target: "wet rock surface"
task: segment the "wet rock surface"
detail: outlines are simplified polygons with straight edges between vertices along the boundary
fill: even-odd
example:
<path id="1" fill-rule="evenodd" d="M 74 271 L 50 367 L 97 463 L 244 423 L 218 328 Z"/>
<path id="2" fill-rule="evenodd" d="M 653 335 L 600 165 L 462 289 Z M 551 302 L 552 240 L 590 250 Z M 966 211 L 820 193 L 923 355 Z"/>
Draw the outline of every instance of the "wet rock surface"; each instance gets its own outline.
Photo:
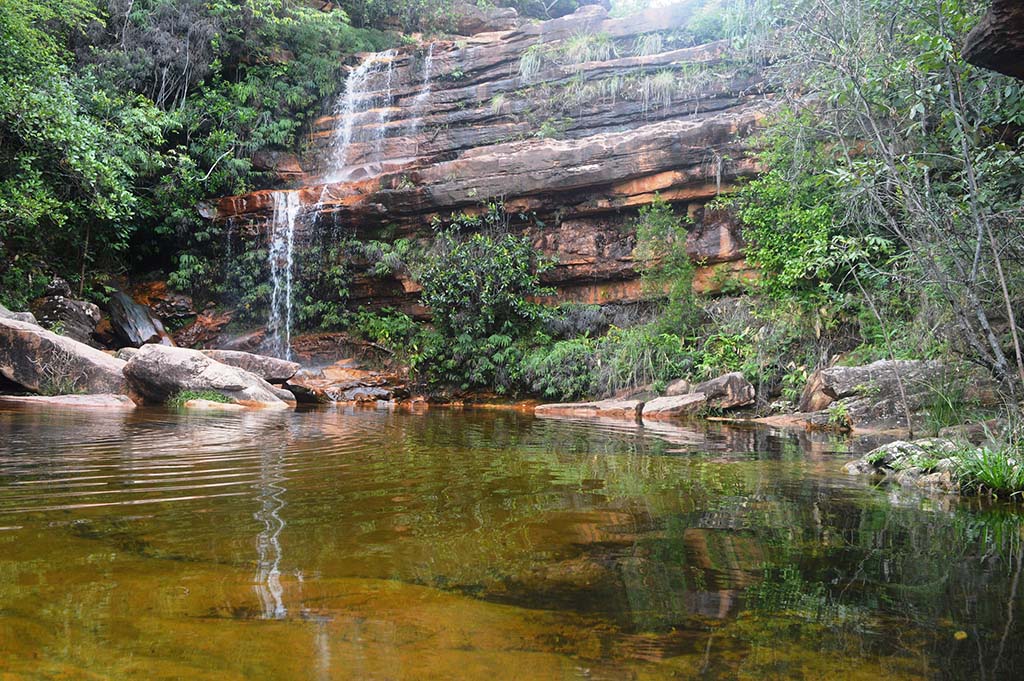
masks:
<path id="1" fill-rule="evenodd" d="M 764 94 L 761 75 L 724 41 L 678 49 L 671 36 L 692 18 L 694 5 L 655 8 L 626 18 L 611 18 L 603 7 L 587 6 L 568 16 L 468 38 L 404 47 L 381 59 L 388 70 L 362 94 L 375 103 L 374 115 L 354 117 L 343 173 L 331 175 L 333 152 L 341 119 L 337 114 L 314 121 L 310 153 L 297 164 L 308 171 L 290 189 L 303 209 L 297 230 L 316 230 L 331 224 L 357 225 L 357 237 L 378 238 L 381 230 L 428 239 L 431 216 L 476 209 L 482 202 L 503 199 L 510 214 L 535 214 L 544 227 L 524 226 L 525 235 L 557 263 L 543 277 L 556 291 L 556 300 L 606 304 L 638 302 L 642 296 L 632 257 L 636 231 L 630 226 L 637 210 L 660 196 L 695 220 L 686 248 L 698 266 L 695 289 L 718 291 L 726 280 L 753 276 L 742 260 L 743 241 L 735 217 L 725 211 L 703 209 L 707 202 L 758 171 L 744 141 L 774 104 Z M 201 208 L 207 218 L 243 225 L 239 238 L 258 238 L 273 215 L 276 191 L 265 190 L 218 200 Z M 354 305 L 392 306 L 418 317 L 426 312 L 417 306 L 417 291 L 399 276 L 377 278 L 356 274 L 349 291 Z M 557 58 L 563 42 L 585 35 L 600 35 L 615 44 L 614 53 L 605 58 L 570 65 Z M 623 88 L 616 96 L 584 95 L 563 111 L 564 100 L 578 80 Z M 656 76 L 677 79 L 668 100 L 655 105 L 643 98 L 642 85 Z M 660 53 L 641 55 L 638 44 L 656 33 L 666 40 Z M 524 55 L 545 53 L 535 74 L 521 71 Z M 698 87 L 686 82 L 692 72 L 707 80 Z M 478 23 L 465 30 L 495 27 Z"/>
<path id="2" fill-rule="evenodd" d="M 127 385 L 122 372 L 125 362 L 69 337 L 53 333 L 37 325 L 11 319 L 0 319 L 0 375 L 30 392 L 49 394 L 64 394 L 75 393 L 98 394 L 106 393 L 123 394 L 127 392 Z"/>
<path id="3" fill-rule="evenodd" d="M 293 399 L 291 393 L 274 387 L 255 374 L 218 362 L 198 351 L 152 344 L 143 346 L 125 365 L 124 374 L 133 389 L 150 402 L 162 403 L 182 391 L 215 391 L 239 404 L 258 407 L 288 408 Z"/>
<path id="4" fill-rule="evenodd" d="M 136 406 L 135 402 L 125 395 L 115 394 L 94 394 L 90 395 L 72 394 L 50 396 L 28 395 L 13 396 L 9 395 L 0 395 L 0 403 L 15 404 L 24 404 L 62 408 L 128 409 L 134 409 Z"/>
<path id="5" fill-rule="evenodd" d="M 111 295 L 107 305 L 111 327 L 116 338 L 125 345 L 136 347 L 149 343 L 156 343 L 168 345 L 174 344 L 161 321 L 145 306 L 138 303 L 122 291 L 116 291 Z"/>

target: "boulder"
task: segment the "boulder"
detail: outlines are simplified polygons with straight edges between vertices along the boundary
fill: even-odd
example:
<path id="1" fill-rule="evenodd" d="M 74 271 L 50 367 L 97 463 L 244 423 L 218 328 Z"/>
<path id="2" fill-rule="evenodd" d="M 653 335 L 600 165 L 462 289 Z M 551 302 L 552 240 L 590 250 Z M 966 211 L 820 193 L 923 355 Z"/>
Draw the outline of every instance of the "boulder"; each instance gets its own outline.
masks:
<path id="1" fill-rule="evenodd" d="M 102 393 L 124 394 L 128 391 L 122 372 L 126 363 L 66 336 L 56 334 L 37 325 L 11 319 L 0 319 L 0 375 L 32 392 L 45 394 Z"/>
<path id="2" fill-rule="evenodd" d="M 692 385 L 685 379 L 678 379 L 668 384 L 664 394 L 669 397 L 689 394 L 692 390 Z"/>
<path id="3" fill-rule="evenodd" d="M 538 416 L 587 417 L 600 417 L 621 418 L 635 420 L 641 415 L 644 402 L 637 400 L 618 400 L 610 399 L 595 402 L 542 404 L 535 407 L 534 413 Z"/>
<path id="4" fill-rule="evenodd" d="M 752 384 L 739 372 L 732 372 L 701 383 L 693 387 L 692 392 L 705 394 L 708 406 L 717 409 L 729 409 L 753 404 L 755 397 L 755 390 Z"/>
<path id="5" fill-rule="evenodd" d="M 91 408 L 114 409 L 133 409 L 137 406 L 128 396 L 117 394 L 94 394 L 88 395 L 72 394 L 68 395 L 42 396 L 37 395 L 21 396 L 0 396 L 0 403 L 15 404 L 25 404 L 63 408 Z"/>
<path id="6" fill-rule="evenodd" d="M 148 343 L 173 344 L 170 337 L 165 330 L 160 320 L 153 316 L 148 308 L 136 302 L 122 291 L 116 291 L 111 296 L 107 304 L 112 330 L 117 339 L 128 346 L 137 347 Z"/>
<path id="7" fill-rule="evenodd" d="M 829 422 L 832 414 L 840 412 L 852 428 L 875 429 L 906 427 L 906 411 L 910 410 L 911 418 L 924 414 L 936 403 L 949 401 L 977 406 L 995 406 L 1000 404 L 998 386 L 988 373 L 979 367 L 962 363 L 949 363 L 931 360 L 881 360 L 867 365 L 847 367 L 837 366 L 819 370 L 809 379 L 800 403 L 801 411 L 808 412 L 808 422 L 812 425 Z M 903 384 L 907 403 L 905 408 L 896 376 Z"/>
<path id="8" fill-rule="evenodd" d="M 683 395 L 659 397 L 645 403 L 642 409 L 642 419 L 666 419 L 697 415 L 705 408 L 707 401 L 706 396 L 702 393 L 692 393 Z"/>
<path id="9" fill-rule="evenodd" d="M 124 369 L 124 374 L 132 388 L 148 401 L 161 403 L 183 391 L 215 391 L 242 405 L 257 407 L 286 408 L 293 403 L 294 398 L 290 392 L 276 388 L 255 374 L 218 362 L 199 351 L 160 345 L 150 344 L 144 346 L 129 360 Z"/>
<path id="10" fill-rule="evenodd" d="M 496 7 L 481 7 L 471 2 L 460 1 L 453 4 L 449 11 L 454 23 L 454 33 L 465 36 L 470 36 L 485 32 L 514 30 L 518 23 L 518 13 L 514 8 Z"/>
<path id="11" fill-rule="evenodd" d="M 34 302 L 34 311 L 39 324 L 59 334 L 90 345 L 96 345 L 93 335 L 101 319 L 100 309 L 95 304 L 73 298 L 69 284 L 58 276 L 47 286 L 44 297 Z"/>
<path id="12" fill-rule="evenodd" d="M 221 363 L 236 367 L 257 375 L 270 383 L 281 384 L 286 382 L 294 376 L 300 367 L 298 363 L 263 355 L 240 351 L 230 350 L 201 350 L 203 354 Z"/>
<path id="13" fill-rule="evenodd" d="M 34 324 L 38 323 L 34 315 L 30 312 L 13 312 L 1 304 L 0 305 L 0 319 L 12 319 L 18 321 Z"/>

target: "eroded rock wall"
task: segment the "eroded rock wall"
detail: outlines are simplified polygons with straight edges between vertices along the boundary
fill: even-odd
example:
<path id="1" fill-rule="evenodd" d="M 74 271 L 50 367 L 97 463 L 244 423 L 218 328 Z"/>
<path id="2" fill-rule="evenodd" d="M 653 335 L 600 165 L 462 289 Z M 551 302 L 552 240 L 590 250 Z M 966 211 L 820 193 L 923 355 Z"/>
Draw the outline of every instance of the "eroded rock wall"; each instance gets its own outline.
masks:
<path id="1" fill-rule="evenodd" d="M 304 206 L 299 231 L 340 230 L 362 237 L 429 235 L 431 219 L 500 199 L 511 213 L 532 213 L 544 226 L 524 228 L 536 245 L 559 263 L 544 276 L 562 299 L 596 303 L 631 302 L 641 297 L 632 257 L 636 231 L 630 226 L 639 208 L 661 196 L 693 220 L 688 250 L 700 268 L 695 285 L 713 291 L 726 277 L 750 275 L 742 260 L 742 238 L 729 214 L 703 208 L 712 199 L 758 171 L 745 142 L 771 107 L 754 64 L 723 41 L 693 46 L 685 28 L 698 2 L 687 2 L 616 20 L 600 7 L 587 6 L 570 16 L 459 40 L 433 42 L 373 57 L 388 69 L 360 98 L 375 103 L 352 114 L 352 104 L 318 120 L 313 127 L 310 152 L 298 163 L 290 158 L 282 174 Z M 273 212 L 275 189 L 224 198 L 203 210 L 210 219 L 231 221 L 240 234 L 260 238 Z M 352 293 L 356 303 L 413 305 L 418 291 L 412 282 L 357 276 Z M 344 167 L 338 167 L 339 130 L 348 128 Z"/>

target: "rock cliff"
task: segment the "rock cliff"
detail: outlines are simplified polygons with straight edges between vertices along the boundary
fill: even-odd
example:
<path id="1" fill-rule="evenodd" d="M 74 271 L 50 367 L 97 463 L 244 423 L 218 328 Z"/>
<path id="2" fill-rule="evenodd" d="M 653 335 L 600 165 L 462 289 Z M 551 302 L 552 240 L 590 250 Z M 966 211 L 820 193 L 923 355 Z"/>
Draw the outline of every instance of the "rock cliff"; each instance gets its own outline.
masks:
<path id="1" fill-rule="evenodd" d="M 994 0 L 990 9 L 982 18 L 978 25 L 968 34 L 963 51 L 964 58 L 973 64 L 994 70 L 1024 80 L 1024 4 L 1018 0 Z"/>
<path id="2" fill-rule="evenodd" d="M 591 5 L 560 19 L 369 55 L 353 68 L 335 111 L 314 124 L 308 153 L 302 159 L 281 158 L 272 163 L 286 187 L 224 198 L 201 209 L 208 219 L 229 222 L 235 235 L 270 241 L 273 224 L 286 212 L 297 241 L 318 230 L 343 230 L 359 238 L 429 235 L 431 219 L 501 199 L 510 214 L 533 213 L 544 227 L 525 228 L 537 246 L 558 262 L 544 277 L 563 300 L 597 303 L 638 301 L 641 289 L 631 256 L 636 234 L 629 226 L 638 209 L 660 195 L 693 220 L 688 251 L 700 267 L 695 285 L 711 291 L 729 276 L 746 276 L 740 236 L 729 214 L 705 209 L 705 203 L 757 170 L 744 141 L 770 108 L 756 65 L 723 40 L 702 44 L 686 26 L 699 2 L 689 2 L 624 18 L 609 18 L 605 9 Z M 409 282 L 357 277 L 352 293 L 355 302 L 411 306 L 417 289 Z"/>

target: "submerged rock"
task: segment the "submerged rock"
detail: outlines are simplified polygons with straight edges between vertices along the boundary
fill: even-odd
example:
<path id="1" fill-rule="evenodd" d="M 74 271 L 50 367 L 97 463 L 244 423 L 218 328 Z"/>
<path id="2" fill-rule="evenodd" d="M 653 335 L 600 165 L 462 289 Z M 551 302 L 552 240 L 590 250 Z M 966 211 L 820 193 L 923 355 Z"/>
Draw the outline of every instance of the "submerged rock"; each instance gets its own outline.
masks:
<path id="1" fill-rule="evenodd" d="M 136 405 L 128 396 L 116 394 L 92 394 L 88 395 L 76 394 L 68 395 L 43 396 L 35 395 L 9 396 L 0 396 L 0 403 L 25 404 L 65 408 L 135 409 Z"/>
<path id="2" fill-rule="evenodd" d="M 221 363 L 236 367 L 257 375 L 270 383 L 280 384 L 286 382 L 294 376 L 301 367 L 298 363 L 269 356 L 234 350 L 201 350 L 203 354 Z"/>
<path id="3" fill-rule="evenodd" d="M 69 337 L 56 334 L 37 325 L 11 319 L 0 319 L 0 375 L 32 392 L 48 394 L 101 393 L 125 394 L 128 386 L 122 373 L 125 362 Z"/>
<path id="4" fill-rule="evenodd" d="M 142 347 L 128 362 L 124 369 L 124 373 L 133 389 L 149 401 L 162 403 L 182 391 L 215 391 L 239 404 L 256 407 L 286 408 L 294 402 L 294 398 L 290 392 L 274 387 L 255 374 L 218 362 L 196 350 L 149 344 Z"/>
<path id="5" fill-rule="evenodd" d="M 948 492 L 959 492 L 959 484 L 955 475 L 957 464 L 953 456 L 959 448 L 954 442 L 940 438 L 925 438 L 912 441 L 897 440 L 873 449 L 860 458 L 844 465 L 843 471 L 851 475 L 883 475 L 903 486 Z"/>

